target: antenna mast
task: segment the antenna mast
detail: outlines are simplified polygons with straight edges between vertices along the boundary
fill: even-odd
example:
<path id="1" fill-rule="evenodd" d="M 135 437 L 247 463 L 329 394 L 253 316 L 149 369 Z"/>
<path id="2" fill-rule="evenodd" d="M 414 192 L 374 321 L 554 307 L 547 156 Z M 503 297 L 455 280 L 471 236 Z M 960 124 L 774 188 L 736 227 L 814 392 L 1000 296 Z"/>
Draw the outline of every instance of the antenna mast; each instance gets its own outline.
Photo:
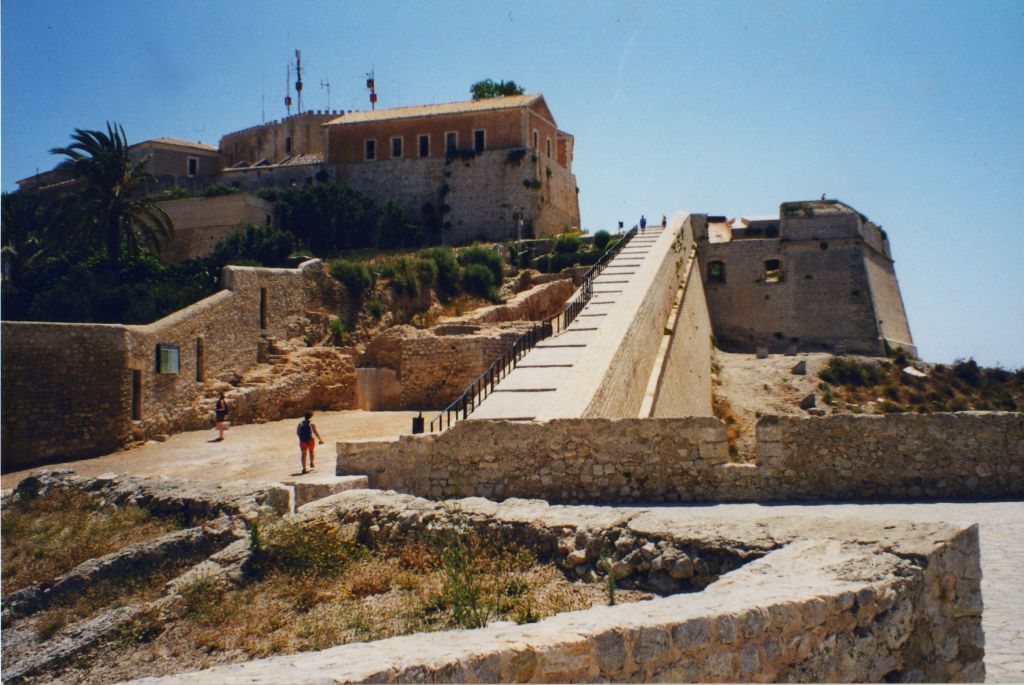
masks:
<path id="1" fill-rule="evenodd" d="M 327 93 L 327 110 L 330 111 L 330 85 L 329 80 L 321 79 L 320 84 L 322 89 L 326 89 Z"/>
<path id="2" fill-rule="evenodd" d="M 370 91 L 369 99 L 371 104 L 371 109 L 375 111 L 375 105 L 378 99 L 375 90 L 375 83 L 374 72 L 372 69 L 367 75 L 366 86 Z"/>
<path id="3" fill-rule="evenodd" d="M 301 52 L 297 49 L 295 50 L 296 64 L 296 76 L 297 80 L 295 85 L 297 97 L 297 114 L 302 114 L 302 86 L 303 88 L 301 73 Z"/>
<path id="4" fill-rule="evenodd" d="M 287 109 L 287 116 L 291 116 L 290 111 L 292 103 L 291 92 L 291 66 L 289 62 L 287 69 L 286 88 L 286 95 L 284 99 L 285 104 Z"/>

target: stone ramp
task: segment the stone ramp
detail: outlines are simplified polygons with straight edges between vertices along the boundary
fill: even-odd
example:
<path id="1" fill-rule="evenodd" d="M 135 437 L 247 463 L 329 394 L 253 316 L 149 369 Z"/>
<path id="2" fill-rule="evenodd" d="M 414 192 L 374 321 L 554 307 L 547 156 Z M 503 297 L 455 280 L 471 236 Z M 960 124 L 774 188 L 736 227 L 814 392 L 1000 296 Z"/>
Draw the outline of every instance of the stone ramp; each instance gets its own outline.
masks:
<path id="1" fill-rule="evenodd" d="M 317 500 L 345 491 L 355 489 L 363 489 L 368 487 L 368 477 L 360 475 L 352 475 L 342 476 L 334 475 L 333 469 L 328 469 L 323 472 L 309 473 L 282 480 L 281 483 L 291 489 L 293 493 L 290 509 L 293 513 L 304 505 Z"/>
<path id="2" fill-rule="evenodd" d="M 578 385 L 581 362 L 597 348 L 606 348 L 618 346 L 620 334 L 610 325 L 633 313 L 623 307 L 624 294 L 649 289 L 654 269 L 640 269 L 652 260 L 662 260 L 670 246 L 672 229 L 657 227 L 636 235 L 609 263 L 593 283 L 593 297 L 569 328 L 558 335 L 542 341 L 523 358 L 512 372 L 497 384 L 493 393 L 483 400 L 470 416 L 469 420 L 513 420 L 522 421 L 541 420 L 559 413 L 557 407 L 551 406 L 559 390 Z"/>

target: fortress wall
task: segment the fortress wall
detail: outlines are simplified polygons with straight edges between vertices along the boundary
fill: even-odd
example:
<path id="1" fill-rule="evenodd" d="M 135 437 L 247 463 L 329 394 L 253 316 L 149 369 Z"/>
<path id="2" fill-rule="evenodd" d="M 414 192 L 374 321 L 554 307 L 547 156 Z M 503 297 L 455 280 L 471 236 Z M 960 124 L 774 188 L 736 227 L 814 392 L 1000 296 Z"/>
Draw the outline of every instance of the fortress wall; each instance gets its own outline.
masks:
<path id="1" fill-rule="evenodd" d="M 867 250 L 866 267 L 877 319 L 882 336 L 891 347 L 901 347 L 916 356 L 917 352 L 911 336 L 908 321 L 892 261 L 873 250 Z"/>
<path id="2" fill-rule="evenodd" d="M 126 439 L 130 424 L 131 381 L 127 369 L 127 337 L 125 327 L 118 325 L 18 322 L 4 321 L 2 325 L 2 432 L 2 469 L 7 471 L 65 457 L 89 457 L 115 450 Z"/>
<path id="3" fill-rule="evenodd" d="M 581 383 L 565 383 L 558 391 L 560 395 L 551 405 L 557 407 L 561 416 L 582 416 L 588 418 L 628 418 L 638 416 L 676 294 L 686 271 L 686 263 L 693 246 L 692 234 L 687 231 L 674 219 L 650 253 L 635 277 L 640 284 L 647 283 L 647 290 L 629 287 L 616 302 L 616 310 L 625 314 L 610 315 L 601 327 L 608 340 L 620 341 L 617 349 L 608 349 L 597 346 L 588 347 L 588 355 L 572 371 L 581 379 Z M 660 263 L 656 262 L 658 250 L 663 250 Z M 584 407 L 578 406 L 581 401 L 588 401 Z"/>
<path id="4" fill-rule="evenodd" d="M 698 261 L 694 257 L 687 272 L 683 293 L 664 364 L 662 376 L 651 416 L 658 417 L 712 416 L 711 379 L 711 326 Z"/>
<path id="5" fill-rule="evenodd" d="M 219 240 L 249 224 L 259 227 L 272 223 L 275 209 L 273 204 L 247 193 L 237 193 L 207 198 L 197 197 L 163 202 L 159 204 L 172 220 L 175 229 L 171 238 L 159 251 L 159 258 L 169 264 L 175 264 L 184 260 L 209 254 Z"/>
<path id="6" fill-rule="evenodd" d="M 719 346 L 726 351 L 753 351 L 758 347 L 767 347 L 771 352 L 782 353 L 792 349 L 815 351 L 845 348 L 847 352 L 877 354 L 881 352 L 871 295 L 871 289 L 864 263 L 866 251 L 858 241 L 839 240 L 807 242 L 788 242 L 771 239 L 752 239 L 720 243 L 703 243 L 698 247 L 713 329 Z M 765 260 L 781 261 L 783 276 L 780 282 L 765 282 Z M 711 282 L 708 278 L 708 263 L 721 260 L 725 268 L 725 283 Z"/>
<path id="7" fill-rule="evenodd" d="M 337 474 L 366 474 L 372 488 L 391 489 L 426 497 L 479 496 L 497 499 L 512 497 L 542 498 L 554 502 L 668 502 L 779 501 L 814 498 L 973 498 L 1018 497 L 1024 494 L 1024 414 L 986 412 L 919 415 L 845 415 L 816 418 L 764 417 L 758 425 L 758 463 L 750 464 L 729 463 L 724 425 L 715 418 L 653 419 L 562 419 L 544 423 L 467 421 L 440 435 L 406 436 L 393 443 L 337 444 Z"/>
<path id="8" fill-rule="evenodd" d="M 439 157 L 424 158 L 380 159 L 373 162 L 344 163 L 338 164 L 338 181 L 371 195 L 381 202 L 395 200 L 401 204 L 411 218 L 425 219 L 422 208 L 428 202 L 439 212 L 443 203 L 451 208 L 442 219 L 452 224 L 443 233 L 444 243 L 455 244 L 483 240 L 505 241 L 515 237 L 517 228 L 516 214 L 524 218 L 526 228 L 532 227 L 535 236 L 558 234 L 568 226 L 579 226 L 579 213 L 574 175 L 553 162 L 533 161 L 529 152 L 517 163 L 508 162 L 509 150 L 488 150 L 467 159 L 456 157 L 448 161 Z M 524 181 L 541 181 L 541 188 L 526 187 Z M 545 175 L 548 165 L 552 171 L 550 179 Z"/>

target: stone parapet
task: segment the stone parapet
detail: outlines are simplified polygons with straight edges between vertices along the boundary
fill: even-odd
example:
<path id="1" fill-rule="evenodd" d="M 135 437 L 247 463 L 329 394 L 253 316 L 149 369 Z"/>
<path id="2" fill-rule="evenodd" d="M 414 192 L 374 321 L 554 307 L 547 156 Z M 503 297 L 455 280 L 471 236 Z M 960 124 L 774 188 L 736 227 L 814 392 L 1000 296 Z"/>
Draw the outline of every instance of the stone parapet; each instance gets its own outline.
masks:
<path id="1" fill-rule="evenodd" d="M 806 499 L 973 498 L 1019 497 L 1024 494 L 1024 414 L 993 412 L 920 415 L 844 415 L 818 418 L 764 417 L 757 426 L 757 463 L 729 463 L 724 425 L 715 418 L 657 419 L 563 419 L 540 424 L 481 420 L 461 423 L 441 435 L 406 436 L 393 443 L 338 443 L 338 474 L 367 474 L 371 487 L 397 490 L 426 497 L 481 496 L 494 498 L 535 497 L 561 503 L 778 501 Z"/>
<path id="2" fill-rule="evenodd" d="M 669 681 L 674 682 L 784 682 L 979 681 L 984 679 L 978 529 L 932 524 L 853 525 L 829 520 L 726 520 L 686 510 L 554 507 L 544 502 L 516 500 L 501 504 L 475 499 L 438 504 L 387 493 L 349 491 L 308 506 L 304 515 L 370 523 L 383 533 L 419 534 L 438 523 L 446 508 L 460 509 L 475 526 L 498 526 L 519 537 L 561 538 L 557 551 L 537 551 L 545 557 L 578 556 L 580 539 L 650 546 L 677 544 L 746 556 L 746 563 L 723 575 L 701 591 L 660 597 L 649 601 L 564 613 L 529 624 L 493 623 L 481 629 L 412 635 L 218 667 L 213 669 L 133 682 L 154 683 L 487 682 Z"/>

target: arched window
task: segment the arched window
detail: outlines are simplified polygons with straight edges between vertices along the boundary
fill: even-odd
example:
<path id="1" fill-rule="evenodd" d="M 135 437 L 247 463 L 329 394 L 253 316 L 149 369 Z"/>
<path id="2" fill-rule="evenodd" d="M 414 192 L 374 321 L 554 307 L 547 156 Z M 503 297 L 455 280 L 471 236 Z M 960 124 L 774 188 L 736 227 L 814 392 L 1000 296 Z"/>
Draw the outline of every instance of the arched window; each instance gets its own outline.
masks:
<path id="1" fill-rule="evenodd" d="M 725 272 L 725 265 L 723 261 L 711 261 L 708 265 L 707 275 L 708 274 L 707 279 L 709 283 L 725 283 L 726 279 Z"/>

